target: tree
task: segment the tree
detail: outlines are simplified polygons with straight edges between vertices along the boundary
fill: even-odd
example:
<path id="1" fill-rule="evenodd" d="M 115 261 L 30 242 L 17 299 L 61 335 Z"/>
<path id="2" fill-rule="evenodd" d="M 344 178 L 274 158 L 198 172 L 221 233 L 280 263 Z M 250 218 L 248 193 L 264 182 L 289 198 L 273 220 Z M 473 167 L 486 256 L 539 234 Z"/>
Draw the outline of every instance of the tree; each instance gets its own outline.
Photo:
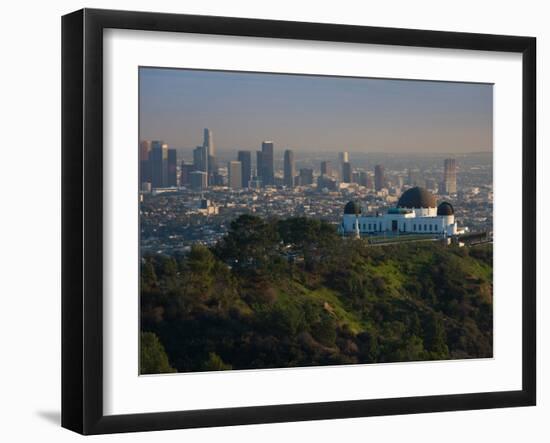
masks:
<path id="1" fill-rule="evenodd" d="M 431 353 L 431 357 L 434 359 L 441 359 L 448 358 L 449 354 L 449 350 L 447 344 L 447 340 L 445 328 L 441 316 L 437 314 L 433 314 L 429 317 L 425 340 L 426 347 Z"/>
<path id="2" fill-rule="evenodd" d="M 232 369 L 232 365 L 224 363 L 220 356 L 213 352 L 208 353 L 208 359 L 204 365 L 204 371 L 211 371 L 230 370 Z"/>
<path id="3" fill-rule="evenodd" d="M 170 373 L 177 372 L 170 365 L 168 357 L 162 344 L 156 335 L 151 332 L 141 332 L 140 349 L 140 374 L 149 374 Z"/>
<path id="4" fill-rule="evenodd" d="M 337 233 L 335 228 L 327 222 L 303 217 L 295 217 L 277 221 L 277 230 L 282 241 L 287 245 L 291 246 L 303 254 L 306 266 L 309 270 L 313 270 L 316 264 L 320 262 L 323 256 L 330 255 L 327 250 L 329 249 L 333 252 L 332 246 L 338 239 Z"/>
<path id="5" fill-rule="evenodd" d="M 266 222 L 257 216 L 247 215 L 241 215 L 231 223 L 228 234 L 225 236 L 216 250 L 217 254 L 223 259 L 229 262 L 235 268 L 241 270 L 257 270 L 265 268 L 268 264 L 270 259 L 278 253 L 278 235 L 272 224 Z"/>
<path id="6" fill-rule="evenodd" d="M 152 262 L 151 258 L 147 257 L 144 261 L 141 266 L 141 287 L 142 293 L 150 293 L 158 289 L 158 282 L 154 266 Z"/>

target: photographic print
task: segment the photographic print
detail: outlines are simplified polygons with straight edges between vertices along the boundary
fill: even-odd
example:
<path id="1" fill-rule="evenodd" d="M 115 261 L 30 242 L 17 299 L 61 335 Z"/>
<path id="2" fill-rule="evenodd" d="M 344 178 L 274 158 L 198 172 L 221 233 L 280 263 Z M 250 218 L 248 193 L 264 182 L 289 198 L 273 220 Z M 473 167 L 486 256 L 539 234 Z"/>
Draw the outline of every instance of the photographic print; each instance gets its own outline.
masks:
<path id="1" fill-rule="evenodd" d="M 140 232 L 140 374 L 260 369 L 493 358 L 493 84 L 478 83 L 139 67 L 139 182 L 137 186 Z"/>

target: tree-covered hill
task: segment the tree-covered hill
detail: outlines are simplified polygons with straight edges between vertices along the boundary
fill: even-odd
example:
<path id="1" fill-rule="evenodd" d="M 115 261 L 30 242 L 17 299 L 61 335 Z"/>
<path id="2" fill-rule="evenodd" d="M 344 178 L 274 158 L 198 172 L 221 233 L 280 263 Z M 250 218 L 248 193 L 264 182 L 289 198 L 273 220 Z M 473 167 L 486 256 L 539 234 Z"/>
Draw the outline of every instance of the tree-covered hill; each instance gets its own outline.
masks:
<path id="1" fill-rule="evenodd" d="M 234 221 L 228 234 L 212 250 L 196 245 L 186 257 L 143 256 L 141 271 L 141 373 L 147 373 L 306 366 L 488 357 L 492 357 L 492 245 L 463 248 L 432 243 L 412 243 L 370 247 L 365 241 L 339 238 L 333 226 L 317 220 L 298 218 L 268 221 L 246 214 Z"/>

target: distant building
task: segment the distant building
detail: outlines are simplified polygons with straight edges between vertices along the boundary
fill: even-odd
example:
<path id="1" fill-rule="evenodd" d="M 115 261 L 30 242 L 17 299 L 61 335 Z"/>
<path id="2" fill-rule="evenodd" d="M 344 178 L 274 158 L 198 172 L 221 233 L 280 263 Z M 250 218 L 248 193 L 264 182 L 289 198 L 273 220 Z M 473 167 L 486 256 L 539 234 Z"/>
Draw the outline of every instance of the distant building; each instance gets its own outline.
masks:
<path id="1" fill-rule="evenodd" d="M 182 161 L 180 167 L 180 186 L 186 186 L 190 185 L 191 181 L 190 173 L 194 171 L 196 167 L 192 164 L 185 163 L 185 161 Z"/>
<path id="2" fill-rule="evenodd" d="M 151 166 L 151 182 L 152 188 L 162 188 L 168 186 L 168 145 L 160 141 L 151 141 L 151 148 L 150 158 Z"/>
<path id="3" fill-rule="evenodd" d="M 225 183 L 224 176 L 218 173 L 215 173 L 211 178 L 211 184 L 215 186 L 225 186 Z"/>
<path id="4" fill-rule="evenodd" d="M 204 146 L 197 146 L 193 152 L 193 160 L 196 171 L 200 171 L 208 173 L 208 148 Z"/>
<path id="5" fill-rule="evenodd" d="M 146 140 L 140 142 L 139 151 L 139 167 L 140 183 L 151 182 L 151 164 L 149 160 L 151 151 L 151 142 Z"/>
<path id="6" fill-rule="evenodd" d="M 176 187 L 163 187 L 159 188 L 156 188 L 151 190 L 152 195 L 157 195 L 170 193 L 174 193 L 178 191 L 178 188 Z"/>
<path id="7" fill-rule="evenodd" d="M 261 175 L 264 186 L 267 185 L 274 185 L 274 143 L 271 141 L 264 141 L 262 144 L 261 166 L 262 165 Z"/>
<path id="8" fill-rule="evenodd" d="M 205 128 L 203 134 L 204 132 L 203 144 L 207 149 L 207 155 L 214 157 L 216 156 L 216 153 L 214 144 L 213 135 L 211 130 L 207 128 Z"/>
<path id="9" fill-rule="evenodd" d="M 251 179 L 252 175 L 252 170 L 251 151 L 238 151 L 238 161 L 241 162 L 241 169 L 242 187 L 247 188 Z"/>
<path id="10" fill-rule="evenodd" d="M 151 141 L 145 140 L 144 140 L 140 142 L 139 149 L 139 160 L 142 161 L 146 161 L 149 159 L 149 155 L 151 150 Z"/>
<path id="11" fill-rule="evenodd" d="M 288 187 L 294 187 L 294 180 L 296 173 L 295 167 L 294 154 L 292 150 L 288 149 L 284 151 L 284 185 Z"/>
<path id="12" fill-rule="evenodd" d="M 218 169 L 218 165 L 216 157 L 216 153 L 212 131 L 206 127 L 203 132 L 203 141 L 202 150 L 197 153 L 199 166 L 197 169 L 208 173 L 208 185 L 215 185 L 217 181 Z"/>
<path id="13" fill-rule="evenodd" d="M 335 179 L 327 175 L 323 174 L 317 178 L 317 189 L 320 190 L 326 189 L 330 191 L 336 191 L 337 189 L 337 183 Z"/>
<path id="14" fill-rule="evenodd" d="M 262 151 L 257 151 L 256 154 L 256 172 L 255 177 L 259 179 L 260 180 L 262 179 L 263 167 L 263 155 Z"/>
<path id="15" fill-rule="evenodd" d="M 167 187 L 177 187 L 177 153 L 176 149 L 168 149 L 167 156 Z"/>
<path id="16" fill-rule="evenodd" d="M 332 176 L 332 166 L 330 161 L 322 161 L 321 164 L 321 175 Z"/>
<path id="17" fill-rule="evenodd" d="M 339 175 L 342 180 L 343 180 L 343 167 L 344 163 L 349 163 L 349 153 L 345 151 L 339 153 Z"/>
<path id="18" fill-rule="evenodd" d="M 151 184 L 150 182 L 143 182 L 141 188 L 141 192 L 144 193 L 149 193 L 152 191 Z"/>
<path id="19" fill-rule="evenodd" d="M 218 165 L 216 157 L 212 155 L 208 155 L 208 161 L 207 165 L 208 173 L 208 179 L 209 185 L 216 185 L 217 179 L 218 174 L 219 176 Z"/>
<path id="20" fill-rule="evenodd" d="M 385 174 L 385 170 L 383 165 L 375 165 L 375 191 L 379 191 L 384 188 L 385 188 L 386 184 Z"/>
<path id="21" fill-rule="evenodd" d="M 301 186 L 305 186 L 314 184 L 313 183 L 313 169 L 309 168 L 301 168 L 299 172 L 299 182 Z"/>
<path id="22" fill-rule="evenodd" d="M 199 203 L 198 212 L 203 215 L 215 215 L 219 213 L 219 209 L 218 206 L 214 205 L 210 200 L 202 198 Z"/>
<path id="23" fill-rule="evenodd" d="M 200 191 L 207 189 L 208 185 L 208 177 L 206 172 L 202 171 L 194 171 L 190 173 L 190 177 L 191 187 L 193 190 Z"/>
<path id="24" fill-rule="evenodd" d="M 369 177 L 367 172 L 365 171 L 360 171 L 359 174 L 359 183 L 360 185 L 368 188 L 369 182 Z"/>
<path id="25" fill-rule="evenodd" d="M 342 165 L 342 182 L 345 183 L 352 183 L 352 171 L 351 164 L 348 162 L 343 162 Z"/>
<path id="26" fill-rule="evenodd" d="M 241 169 L 242 165 L 240 161 L 229 161 L 227 165 L 228 173 L 228 187 L 233 190 L 237 190 L 242 188 L 242 178 Z"/>
<path id="27" fill-rule="evenodd" d="M 456 159 L 444 159 L 444 172 L 442 185 L 440 191 L 440 193 L 447 195 L 456 194 L 457 190 L 456 173 Z"/>

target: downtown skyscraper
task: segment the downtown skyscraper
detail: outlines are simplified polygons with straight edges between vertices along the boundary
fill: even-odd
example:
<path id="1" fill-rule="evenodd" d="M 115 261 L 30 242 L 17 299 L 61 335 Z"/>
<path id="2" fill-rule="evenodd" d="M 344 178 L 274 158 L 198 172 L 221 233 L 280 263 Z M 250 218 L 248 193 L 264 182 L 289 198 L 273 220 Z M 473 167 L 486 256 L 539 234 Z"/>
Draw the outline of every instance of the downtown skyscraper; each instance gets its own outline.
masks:
<path id="1" fill-rule="evenodd" d="M 202 154 L 207 156 L 207 166 L 206 171 L 208 175 L 208 184 L 216 184 L 219 175 L 218 170 L 218 164 L 216 156 L 216 152 L 214 143 L 213 134 L 211 130 L 206 127 L 203 132 L 203 148 L 206 153 Z"/>
<path id="2" fill-rule="evenodd" d="M 151 164 L 150 160 L 151 150 L 151 141 L 145 140 L 140 142 L 139 157 L 139 168 L 140 184 L 147 183 L 151 183 Z"/>
<path id="3" fill-rule="evenodd" d="M 195 165 L 191 163 L 187 163 L 183 160 L 180 165 L 180 186 L 185 186 L 190 185 L 191 181 L 191 177 L 190 176 L 191 172 L 195 171 Z"/>
<path id="4" fill-rule="evenodd" d="M 352 170 L 351 163 L 348 161 L 342 163 L 342 182 L 345 183 L 351 183 L 352 181 Z"/>
<path id="5" fill-rule="evenodd" d="M 195 170 L 204 172 L 208 174 L 208 159 L 209 161 L 208 148 L 203 145 L 201 146 L 197 146 L 193 151 L 193 163 L 195 167 Z"/>
<path id="6" fill-rule="evenodd" d="M 284 185 L 288 187 L 294 187 L 294 184 L 296 172 L 295 165 L 294 156 L 294 152 L 288 148 L 284 153 Z"/>
<path id="7" fill-rule="evenodd" d="M 242 188 L 241 161 L 229 161 L 227 165 L 228 173 L 228 187 L 233 190 L 237 190 Z"/>
<path id="8" fill-rule="evenodd" d="M 245 188 L 249 187 L 249 183 L 252 177 L 252 155 L 250 151 L 238 151 L 238 161 L 241 162 L 241 171 L 242 187 Z"/>
<path id="9" fill-rule="evenodd" d="M 151 168 L 151 188 L 162 188 L 168 186 L 168 145 L 162 141 L 156 140 L 151 142 L 151 150 L 149 159 Z"/>
<path id="10" fill-rule="evenodd" d="M 214 144 L 213 135 L 211 130 L 207 128 L 205 128 L 203 132 L 203 146 L 207 147 L 208 155 L 211 156 L 216 156 L 215 146 Z"/>
<path id="11" fill-rule="evenodd" d="M 450 158 L 444 160 L 444 168 L 443 181 L 441 186 L 440 193 L 448 195 L 450 194 L 454 194 L 457 192 L 456 171 L 456 160 Z"/>
<path id="12" fill-rule="evenodd" d="M 274 143 L 271 141 L 263 141 L 261 149 L 261 163 L 258 167 L 259 171 L 259 175 L 261 179 L 264 186 L 274 184 Z"/>
<path id="13" fill-rule="evenodd" d="M 167 154 L 167 177 L 166 186 L 171 187 L 177 187 L 177 153 L 176 149 L 168 149 Z"/>
<path id="14" fill-rule="evenodd" d="M 300 186 L 303 186 L 312 185 L 314 181 L 313 178 L 313 169 L 309 168 L 301 168 L 299 172 L 299 178 L 298 176 Z"/>
<path id="15" fill-rule="evenodd" d="M 375 165 L 375 191 L 379 191 L 385 187 L 386 186 L 385 171 L 384 166 L 379 164 L 380 165 Z"/>
<path id="16" fill-rule="evenodd" d="M 330 161 L 323 161 L 322 160 L 320 170 L 321 168 L 321 175 L 332 176 L 332 166 Z"/>
<path id="17" fill-rule="evenodd" d="M 342 180 L 343 182 L 344 173 L 343 168 L 345 163 L 349 163 L 349 153 L 346 151 L 342 151 L 344 152 L 339 152 L 338 156 L 339 164 L 339 176 Z"/>

